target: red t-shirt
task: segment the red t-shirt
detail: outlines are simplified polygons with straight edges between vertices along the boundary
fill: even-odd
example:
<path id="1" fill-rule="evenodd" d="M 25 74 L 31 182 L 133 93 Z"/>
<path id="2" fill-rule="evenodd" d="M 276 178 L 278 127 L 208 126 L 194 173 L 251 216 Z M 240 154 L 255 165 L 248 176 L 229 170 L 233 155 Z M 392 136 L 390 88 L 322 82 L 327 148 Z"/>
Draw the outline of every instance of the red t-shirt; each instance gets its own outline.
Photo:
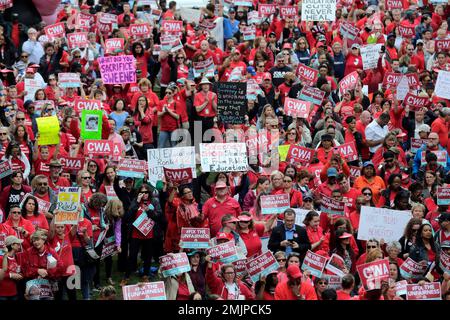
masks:
<path id="1" fill-rule="evenodd" d="M 94 237 L 93 236 L 92 223 L 87 219 L 82 218 L 84 219 L 80 221 L 79 220 L 77 228 L 77 232 L 74 236 L 70 235 L 69 239 L 70 237 L 71 246 L 77 248 L 86 245 L 85 243 L 81 244 L 80 241 L 81 238 L 84 242 L 83 230 L 87 230 L 87 236 L 90 238 Z"/>
<path id="2" fill-rule="evenodd" d="M 212 94 L 214 93 L 210 91 L 208 91 L 206 95 L 203 91 L 202 91 L 195 93 L 194 100 L 194 107 L 198 107 L 202 105 L 203 105 L 206 100 L 207 97 L 209 97 L 211 101 L 207 104 L 205 108 L 200 112 L 198 112 L 198 115 L 202 117 L 215 117 L 216 113 L 212 106 L 212 100 L 214 95 L 214 99 L 217 105 L 217 95 Z"/>
<path id="3" fill-rule="evenodd" d="M 209 222 L 211 237 L 215 237 L 217 233 L 222 227 L 221 222 L 222 217 L 227 214 L 230 214 L 236 217 L 240 214 L 241 210 L 239 203 L 232 197 L 228 196 L 223 202 L 219 202 L 216 197 L 208 199 L 205 203 L 202 210 L 206 219 L 207 218 Z"/>
<path id="4" fill-rule="evenodd" d="M 247 250 L 247 256 L 248 258 L 259 255 L 263 252 L 261 251 L 262 245 L 262 243 L 260 237 L 262 237 L 264 233 L 264 225 L 260 224 L 255 224 L 253 229 L 249 230 L 249 232 L 247 233 L 239 232 L 240 236 L 244 242 L 246 246 Z"/>
<path id="5" fill-rule="evenodd" d="M 40 213 L 38 216 L 32 215 L 34 216 L 26 216 L 25 219 L 29 220 L 35 227 L 36 228 L 44 229 L 48 231 L 49 229 L 48 221 L 47 220 L 44 214 Z"/>

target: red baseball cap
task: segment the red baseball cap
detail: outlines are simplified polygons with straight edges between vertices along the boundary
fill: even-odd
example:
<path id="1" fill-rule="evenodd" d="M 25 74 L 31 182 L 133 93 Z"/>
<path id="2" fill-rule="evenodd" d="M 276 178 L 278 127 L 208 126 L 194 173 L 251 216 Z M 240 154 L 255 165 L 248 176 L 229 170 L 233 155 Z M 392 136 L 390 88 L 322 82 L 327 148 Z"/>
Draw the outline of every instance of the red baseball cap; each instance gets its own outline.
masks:
<path id="1" fill-rule="evenodd" d="M 252 217 L 247 215 L 239 215 L 238 217 L 238 221 L 242 221 L 246 222 L 247 221 L 251 221 L 252 219 Z"/>
<path id="2" fill-rule="evenodd" d="M 221 181 L 220 181 L 216 183 L 215 188 L 215 189 L 222 188 L 226 188 L 227 186 L 225 182 Z"/>
<path id="3" fill-rule="evenodd" d="M 302 274 L 298 265 L 293 265 L 293 264 L 289 266 L 288 267 L 286 271 L 287 275 L 291 277 L 292 278 L 296 279 L 301 277 L 302 275 Z"/>
<path id="4" fill-rule="evenodd" d="M 352 237 L 353 236 L 349 233 L 345 232 L 338 238 L 343 239 L 344 239 Z"/>
<path id="5" fill-rule="evenodd" d="M 222 232 L 218 232 L 216 236 L 216 240 L 226 240 L 230 241 L 233 240 L 233 235 L 229 233 Z"/>
<path id="6" fill-rule="evenodd" d="M 29 67 L 26 69 L 26 73 L 33 73 L 34 75 L 35 71 L 33 68 Z"/>
<path id="7" fill-rule="evenodd" d="M 265 72 L 267 73 L 264 73 L 263 77 L 263 81 L 266 80 L 272 80 L 272 77 L 270 73 L 269 72 Z"/>
<path id="8" fill-rule="evenodd" d="M 233 222 L 237 222 L 241 221 L 237 218 L 233 216 L 228 220 L 225 221 L 228 223 Z"/>
<path id="9" fill-rule="evenodd" d="M 284 44 L 282 48 L 285 49 L 292 49 L 293 47 L 291 43 L 287 42 L 285 43 Z"/>

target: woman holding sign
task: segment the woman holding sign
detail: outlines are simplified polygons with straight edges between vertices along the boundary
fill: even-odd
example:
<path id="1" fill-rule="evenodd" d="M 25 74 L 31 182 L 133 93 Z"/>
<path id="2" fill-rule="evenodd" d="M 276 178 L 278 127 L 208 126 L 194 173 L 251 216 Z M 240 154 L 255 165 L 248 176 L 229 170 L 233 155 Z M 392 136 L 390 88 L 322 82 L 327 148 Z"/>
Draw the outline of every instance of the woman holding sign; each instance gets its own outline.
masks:
<path id="1" fill-rule="evenodd" d="M 439 265 L 440 245 L 434 241 L 433 236 L 433 230 L 431 224 L 427 222 L 421 224 L 420 228 L 418 230 L 415 243 L 411 247 L 409 251 L 409 257 L 416 262 L 421 263 L 427 263 L 429 268 L 434 261 Z M 437 279 L 439 276 L 436 271 L 432 271 L 432 275 Z"/>
<path id="2" fill-rule="evenodd" d="M 36 230 L 41 230 L 46 233 L 49 229 L 49 225 L 47 220 L 44 214 L 39 213 L 39 207 L 37 199 L 33 196 L 29 195 L 31 196 L 27 196 L 23 202 L 22 209 L 22 217 L 32 222 Z"/>
<path id="3" fill-rule="evenodd" d="M 13 171 L 19 171 L 23 172 L 23 177 L 26 181 L 29 175 L 31 170 L 31 166 L 28 159 L 25 154 L 21 150 L 20 145 L 14 142 L 11 142 L 6 149 L 5 155 L 3 156 L 2 161 L 8 161 Z"/>

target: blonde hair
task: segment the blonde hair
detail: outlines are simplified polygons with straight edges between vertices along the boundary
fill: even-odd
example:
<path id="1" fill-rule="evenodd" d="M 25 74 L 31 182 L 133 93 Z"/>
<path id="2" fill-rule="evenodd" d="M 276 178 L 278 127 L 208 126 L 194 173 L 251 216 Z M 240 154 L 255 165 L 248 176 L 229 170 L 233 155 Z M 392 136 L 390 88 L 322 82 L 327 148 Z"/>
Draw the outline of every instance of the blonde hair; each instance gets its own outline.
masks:
<path id="1" fill-rule="evenodd" d="M 76 181 L 78 185 L 81 185 L 82 179 L 82 175 L 88 173 L 86 174 L 92 175 L 86 170 L 80 170 L 77 174 L 77 176 Z"/>
<path id="2" fill-rule="evenodd" d="M 107 203 L 105 207 L 105 213 L 108 218 L 112 220 L 115 220 L 122 217 L 124 214 L 124 210 L 123 205 L 121 201 L 117 199 L 112 199 L 107 202 Z"/>
<path id="3" fill-rule="evenodd" d="M 151 88 L 152 84 L 151 84 L 150 80 L 146 79 L 148 78 L 144 78 L 140 80 L 139 79 L 138 85 L 139 89 L 142 85 L 146 85 Z"/>

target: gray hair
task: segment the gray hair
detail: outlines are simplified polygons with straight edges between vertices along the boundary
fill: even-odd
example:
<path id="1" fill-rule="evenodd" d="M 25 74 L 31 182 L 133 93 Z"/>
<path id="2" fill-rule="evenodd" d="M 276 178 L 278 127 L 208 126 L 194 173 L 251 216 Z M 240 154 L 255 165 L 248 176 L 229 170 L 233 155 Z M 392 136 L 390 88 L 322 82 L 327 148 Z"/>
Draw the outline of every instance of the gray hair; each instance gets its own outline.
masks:
<path id="1" fill-rule="evenodd" d="M 401 250 L 401 246 L 400 242 L 396 241 L 391 241 L 393 242 L 389 242 L 386 247 L 386 251 L 390 251 L 390 250 L 395 248 L 399 250 Z"/>

